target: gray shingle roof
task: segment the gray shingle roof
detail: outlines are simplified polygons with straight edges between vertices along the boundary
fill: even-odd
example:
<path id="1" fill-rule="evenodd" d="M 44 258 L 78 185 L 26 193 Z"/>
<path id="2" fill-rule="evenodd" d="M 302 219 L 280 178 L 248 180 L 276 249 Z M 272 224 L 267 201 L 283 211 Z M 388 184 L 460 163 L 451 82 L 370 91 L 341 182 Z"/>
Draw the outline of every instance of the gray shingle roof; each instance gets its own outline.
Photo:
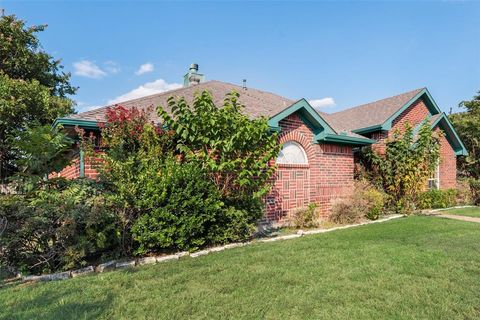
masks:
<path id="1" fill-rule="evenodd" d="M 160 105 L 168 111 L 168 106 L 167 101 L 169 97 L 184 97 L 188 103 L 192 102 L 196 92 L 200 92 L 207 89 L 212 95 L 216 105 L 222 104 L 226 94 L 235 91 L 240 93 L 239 102 L 245 105 L 244 113 L 254 118 L 262 116 L 270 117 L 278 113 L 291 105 L 294 101 L 284 97 L 268 92 L 257 90 L 252 88 L 244 89 L 240 86 L 218 81 L 212 80 L 192 86 L 169 91 L 140 98 L 123 102 L 116 104 L 125 107 L 135 107 L 146 110 L 153 107 L 150 113 L 150 117 L 154 122 L 158 122 L 158 116 L 155 108 Z M 106 109 L 114 105 L 111 105 L 69 116 L 69 118 L 97 121 L 102 122 L 106 122 Z"/>
<path id="2" fill-rule="evenodd" d="M 332 126 L 341 130 L 345 130 L 349 131 L 382 124 L 397 111 L 420 92 L 425 88 L 420 88 L 402 94 L 361 105 L 331 114 L 326 114 L 325 118 Z"/>

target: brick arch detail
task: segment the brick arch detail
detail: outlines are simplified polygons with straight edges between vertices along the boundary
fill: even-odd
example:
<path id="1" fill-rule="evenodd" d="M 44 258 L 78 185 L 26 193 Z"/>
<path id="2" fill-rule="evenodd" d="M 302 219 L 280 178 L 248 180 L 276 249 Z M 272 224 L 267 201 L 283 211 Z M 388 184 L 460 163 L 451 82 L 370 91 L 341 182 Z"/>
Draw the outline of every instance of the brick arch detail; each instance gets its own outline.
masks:
<path id="1" fill-rule="evenodd" d="M 289 141 L 293 141 L 296 142 L 301 145 L 305 152 L 307 156 L 307 157 L 308 162 L 310 165 L 315 158 L 315 153 L 314 149 L 312 145 L 312 141 L 302 133 L 297 131 L 291 131 L 280 134 L 279 139 L 280 144 L 282 144 Z"/>

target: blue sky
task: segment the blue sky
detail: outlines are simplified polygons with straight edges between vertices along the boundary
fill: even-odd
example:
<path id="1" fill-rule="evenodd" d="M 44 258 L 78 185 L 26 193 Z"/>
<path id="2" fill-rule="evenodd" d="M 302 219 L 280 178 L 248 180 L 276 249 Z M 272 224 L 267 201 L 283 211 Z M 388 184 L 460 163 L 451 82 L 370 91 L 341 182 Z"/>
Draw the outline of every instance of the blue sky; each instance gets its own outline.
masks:
<path id="1" fill-rule="evenodd" d="M 93 2 L 28 2 L 3 0 L 0 4 L 8 14 L 14 14 L 32 24 L 49 24 L 48 29 L 40 37 L 45 49 L 57 58 L 61 58 L 66 70 L 72 73 L 72 84 L 81 87 L 74 99 L 78 102 L 77 110 L 81 111 L 125 98 L 174 88 L 179 84 L 190 63 L 197 62 L 207 78 L 240 84 L 245 77 L 248 86 L 273 92 L 292 99 L 320 100 L 318 107 L 325 112 L 332 112 L 425 86 L 429 89 L 440 108 L 447 112 L 462 100 L 471 98 L 480 87 L 480 3 L 455 1 L 439 2 L 243 2 Z"/>

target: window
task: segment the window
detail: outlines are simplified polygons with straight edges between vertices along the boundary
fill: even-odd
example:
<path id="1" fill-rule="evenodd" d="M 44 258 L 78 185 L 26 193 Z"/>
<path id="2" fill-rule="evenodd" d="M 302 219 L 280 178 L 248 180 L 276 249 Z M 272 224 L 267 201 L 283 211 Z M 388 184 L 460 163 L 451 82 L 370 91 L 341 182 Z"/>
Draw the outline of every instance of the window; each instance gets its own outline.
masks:
<path id="1" fill-rule="evenodd" d="M 297 143 L 292 141 L 287 141 L 289 142 L 284 143 L 282 148 L 277 158 L 276 162 L 280 164 L 308 164 L 307 157 L 305 152 L 302 146 Z"/>
<path id="2" fill-rule="evenodd" d="M 438 164 L 436 167 L 436 168 L 428 180 L 428 185 L 429 189 L 439 189 L 440 185 L 440 168 Z"/>

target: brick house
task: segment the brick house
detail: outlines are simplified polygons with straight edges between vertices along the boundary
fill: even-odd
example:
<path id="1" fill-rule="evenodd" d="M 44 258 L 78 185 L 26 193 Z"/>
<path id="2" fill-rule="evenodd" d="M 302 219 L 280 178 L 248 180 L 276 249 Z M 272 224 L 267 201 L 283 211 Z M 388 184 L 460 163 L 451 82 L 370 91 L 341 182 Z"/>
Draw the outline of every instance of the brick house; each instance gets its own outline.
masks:
<path id="1" fill-rule="evenodd" d="M 466 150 L 445 114 L 440 111 L 426 88 L 419 89 L 392 97 L 331 114 L 315 111 L 305 99 L 293 100 L 271 93 L 217 81 L 205 81 L 203 74 L 198 73 L 198 66 L 194 64 L 184 78 L 184 87 L 182 88 L 120 103 L 125 107 L 135 107 L 149 111 L 149 115 L 152 121 L 159 124 L 159 119 L 155 111 L 149 109 L 160 105 L 167 108 L 167 98 L 183 96 L 190 103 L 193 99 L 195 92 L 207 90 L 211 93 L 216 104 L 220 105 L 228 92 L 235 91 L 240 93 L 239 101 L 245 105 L 244 112 L 253 118 L 263 116 L 268 119 L 271 130 L 279 133 L 279 141 L 284 145 L 276 161 L 277 170 L 273 178 L 273 188 L 265 198 L 267 220 L 281 222 L 287 219 L 292 210 L 304 207 L 313 202 L 318 204 L 322 215 L 328 215 L 333 200 L 351 195 L 354 185 L 354 153 L 359 147 L 371 145 L 381 152 L 386 140 L 396 128 L 402 129 L 407 120 L 415 127 L 427 119 L 432 127 L 446 132 L 441 144 L 441 161 L 435 175 L 430 182 L 431 187 L 440 188 L 456 188 L 456 156 L 466 155 Z M 75 126 L 98 135 L 100 131 L 99 124 L 106 121 L 108 106 L 57 119 L 53 125 L 61 125 L 73 135 Z M 78 151 L 71 164 L 56 175 L 68 178 L 86 177 L 95 178 L 97 173 L 89 160 Z"/>

